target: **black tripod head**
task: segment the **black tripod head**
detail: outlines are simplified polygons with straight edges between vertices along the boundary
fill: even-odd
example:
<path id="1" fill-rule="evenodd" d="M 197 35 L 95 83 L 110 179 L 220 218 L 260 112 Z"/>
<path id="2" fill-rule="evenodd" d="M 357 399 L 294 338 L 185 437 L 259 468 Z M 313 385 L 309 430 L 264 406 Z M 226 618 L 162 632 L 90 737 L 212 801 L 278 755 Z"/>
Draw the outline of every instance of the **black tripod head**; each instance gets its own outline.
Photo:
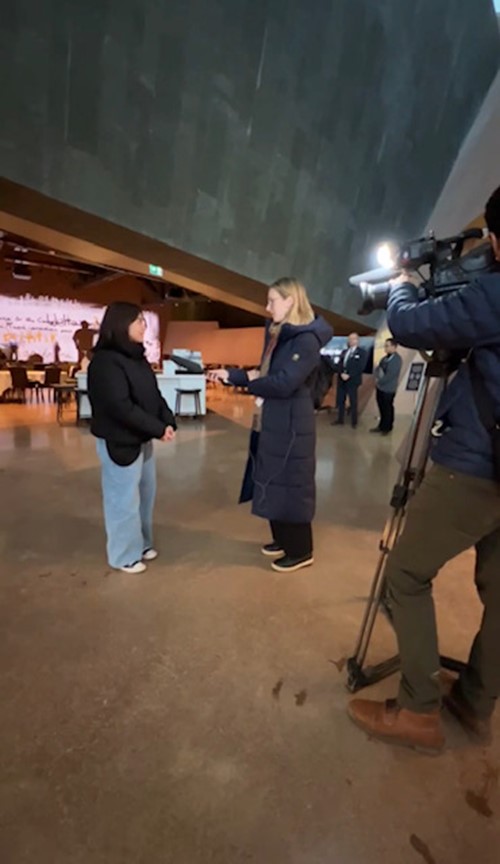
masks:
<path id="1" fill-rule="evenodd" d="M 458 369 L 461 363 L 467 358 L 468 352 L 462 351 L 450 351 L 446 349 L 437 349 L 431 352 L 420 352 L 422 357 L 426 361 L 425 377 L 432 378 L 446 379 Z"/>

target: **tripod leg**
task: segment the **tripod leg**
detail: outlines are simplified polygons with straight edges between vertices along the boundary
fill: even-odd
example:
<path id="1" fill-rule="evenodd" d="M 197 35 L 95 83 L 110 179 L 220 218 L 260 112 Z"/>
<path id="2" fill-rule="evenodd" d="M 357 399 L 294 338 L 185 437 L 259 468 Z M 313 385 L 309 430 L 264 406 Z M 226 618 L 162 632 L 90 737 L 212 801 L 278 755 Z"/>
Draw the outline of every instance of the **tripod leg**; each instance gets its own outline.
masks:
<path id="1" fill-rule="evenodd" d="M 353 669 L 357 666 L 361 667 L 365 660 L 378 610 L 381 606 L 390 617 L 390 611 L 385 601 L 385 567 L 388 554 L 393 548 L 402 529 L 407 499 L 407 487 L 408 473 L 403 466 L 394 489 L 391 500 L 392 508 L 379 543 L 380 554 L 361 626 L 359 635 L 354 655 L 350 660 Z"/>
<path id="2" fill-rule="evenodd" d="M 365 661 L 379 608 L 384 608 L 390 619 L 390 610 L 385 600 L 385 569 L 388 555 L 395 543 L 401 531 L 404 517 L 404 510 L 401 509 L 393 512 L 386 525 L 380 544 L 380 554 L 360 630 L 354 655 L 347 660 L 348 676 L 348 688 L 353 692 L 369 683 L 363 670 L 363 666 Z"/>
<path id="3" fill-rule="evenodd" d="M 392 512 L 388 519 L 379 545 L 380 553 L 354 653 L 347 661 L 348 677 L 347 686 L 352 692 L 377 681 L 396 671 L 399 667 L 399 659 L 397 655 L 382 663 L 370 668 L 363 669 L 379 609 L 384 610 L 391 621 L 391 611 L 385 596 L 385 569 L 388 555 L 394 547 L 403 528 L 408 500 L 415 492 L 424 476 L 430 448 L 430 433 L 437 403 L 443 389 L 447 377 L 443 375 L 434 390 L 430 389 L 430 378 L 426 377 L 424 384 L 419 394 L 406 449 L 405 457 L 391 499 Z"/>

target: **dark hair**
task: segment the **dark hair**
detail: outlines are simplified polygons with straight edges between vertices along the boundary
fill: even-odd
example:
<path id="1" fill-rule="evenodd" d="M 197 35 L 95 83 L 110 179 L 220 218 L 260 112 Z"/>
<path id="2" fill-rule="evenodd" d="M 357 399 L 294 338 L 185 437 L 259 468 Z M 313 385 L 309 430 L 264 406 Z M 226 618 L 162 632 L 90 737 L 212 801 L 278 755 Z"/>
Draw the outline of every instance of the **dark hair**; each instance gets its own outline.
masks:
<path id="1" fill-rule="evenodd" d="M 138 305 L 126 302 L 114 302 L 107 308 L 100 327 L 99 338 L 94 350 L 113 349 L 130 353 L 133 345 L 129 337 L 128 330 L 131 324 L 138 318 L 142 311 Z"/>
<path id="2" fill-rule="evenodd" d="M 397 342 L 394 338 L 390 337 L 389 337 L 385 340 L 385 344 L 389 343 L 391 345 L 394 347 L 398 347 L 398 343 Z"/>
<path id="3" fill-rule="evenodd" d="M 500 187 L 498 187 L 490 197 L 486 205 L 485 212 L 485 218 L 488 229 L 490 232 L 500 239 Z"/>

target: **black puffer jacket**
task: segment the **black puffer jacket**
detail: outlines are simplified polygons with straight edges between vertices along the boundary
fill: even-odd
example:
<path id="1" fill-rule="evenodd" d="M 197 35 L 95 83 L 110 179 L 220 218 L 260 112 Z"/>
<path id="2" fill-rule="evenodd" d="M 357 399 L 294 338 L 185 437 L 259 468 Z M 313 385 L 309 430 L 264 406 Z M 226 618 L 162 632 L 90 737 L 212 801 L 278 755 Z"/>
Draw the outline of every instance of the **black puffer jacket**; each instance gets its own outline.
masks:
<path id="1" fill-rule="evenodd" d="M 176 427 L 174 415 L 161 395 L 154 372 L 145 357 L 143 345 L 130 343 L 130 345 L 111 348 L 96 348 L 88 373 L 88 391 L 92 409 L 91 430 L 94 436 L 106 441 L 111 458 L 119 465 L 129 465 L 139 456 L 141 445 L 155 438 L 161 440 L 168 426 Z"/>
<path id="2" fill-rule="evenodd" d="M 304 523 L 312 521 L 315 509 L 315 459 L 316 427 L 311 383 L 320 361 L 320 350 L 334 334 L 326 320 L 319 317 L 309 324 L 297 326 L 285 324 L 282 328 L 272 356 L 268 375 L 250 382 L 244 371 L 232 370 L 228 382 L 235 386 L 246 386 L 251 394 L 264 400 L 262 411 L 262 426 L 260 434 L 252 433 L 250 445 L 250 456 L 244 478 L 241 501 L 252 500 L 252 513 L 265 519 L 295 523 Z"/>
<path id="3" fill-rule="evenodd" d="M 388 324 L 393 335 L 402 345 L 417 349 L 447 349 L 451 351 L 466 351 L 473 349 L 477 367 L 493 403 L 496 417 L 500 419 L 500 272 L 496 271 L 482 276 L 466 287 L 438 298 L 419 302 L 417 289 L 411 284 L 401 284 L 392 289 L 388 305 Z M 432 439 L 431 460 L 451 470 L 486 479 L 494 479 L 493 448 L 491 436 L 481 422 L 476 405 L 468 363 L 461 363 L 456 375 L 448 383 L 437 409 L 436 420 L 440 421 L 440 428 Z"/>

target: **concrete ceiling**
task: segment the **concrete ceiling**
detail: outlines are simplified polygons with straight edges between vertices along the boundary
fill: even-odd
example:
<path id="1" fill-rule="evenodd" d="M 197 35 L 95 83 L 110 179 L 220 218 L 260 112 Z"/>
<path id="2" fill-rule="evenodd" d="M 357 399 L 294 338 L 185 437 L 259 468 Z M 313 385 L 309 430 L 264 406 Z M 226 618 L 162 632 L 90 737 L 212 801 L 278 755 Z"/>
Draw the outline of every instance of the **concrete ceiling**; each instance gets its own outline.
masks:
<path id="1" fill-rule="evenodd" d="M 265 315 L 267 286 L 261 283 L 142 235 L 56 201 L 30 189 L 0 178 L 0 228 L 69 257 L 99 270 L 99 268 L 150 278 L 150 263 L 163 268 L 163 282 L 172 283 L 196 294 L 260 315 Z M 373 325 L 357 322 L 328 310 L 318 309 L 341 335 L 355 329 L 362 335 L 373 333 Z"/>

